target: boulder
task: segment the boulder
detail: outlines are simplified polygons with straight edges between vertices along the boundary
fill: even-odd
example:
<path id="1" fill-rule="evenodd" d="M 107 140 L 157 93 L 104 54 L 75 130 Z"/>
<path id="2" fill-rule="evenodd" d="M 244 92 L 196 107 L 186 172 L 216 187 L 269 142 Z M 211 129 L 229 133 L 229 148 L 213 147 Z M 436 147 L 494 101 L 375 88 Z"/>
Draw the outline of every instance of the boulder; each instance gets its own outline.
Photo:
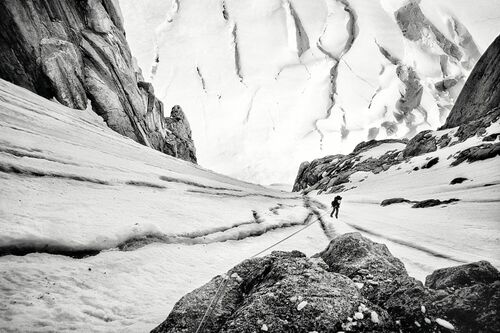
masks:
<path id="1" fill-rule="evenodd" d="M 430 275 L 426 277 L 425 284 L 428 287 L 434 289 L 459 288 L 471 286 L 480 283 L 489 284 L 500 280 L 500 276 L 498 270 L 492 266 L 488 261 L 480 261 L 474 263 L 440 269 L 436 270 Z"/>
<path id="2" fill-rule="evenodd" d="M 380 205 L 382 206 L 386 206 L 399 203 L 410 203 L 411 201 L 407 199 L 403 198 L 389 198 L 391 199 L 386 199 L 381 202 Z"/>
<path id="3" fill-rule="evenodd" d="M 437 146 L 436 137 L 432 135 L 432 131 L 428 130 L 427 131 L 423 131 L 419 133 L 410 140 L 407 145 L 403 152 L 404 157 L 412 157 L 417 156 L 431 152 L 437 151 Z"/>
<path id="4" fill-rule="evenodd" d="M 265 257 L 246 260 L 229 271 L 226 276 L 217 276 L 205 285 L 183 297 L 175 306 L 165 321 L 151 332 L 195 332 L 205 311 L 216 294 L 221 284 L 225 287 L 220 294 L 220 301 L 212 305 L 213 311 L 207 316 L 202 332 L 259 332 L 263 329 L 275 332 L 301 332 L 341 330 L 343 326 L 349 325 L 349 317 L 353 318 L 357 312 L 362 313 L 365 320 L 360 319 L 356 324 L 357 332 L 383 331 L 388 324 L 388 316 L 386 312 L 370 303 L 362 296 L 353 281 L 345 276 L 326 271 L 326 265 L 319 260 L 310 259 L 298 251 L 291 252 L 275 252 Z M 371 321 L 371 311 L 376 312 L 377 322 Z"/>
<path id="5" fill-rule="evenodd" d="M 450 332 L 446 325 L 450 324 L 455 332 L 498 332 L 500 327 L 500 319 L 498 312 L 500 301 L 500 284 L 498 280 L 499 271 L 486 262 L 482 262 L 439 270 L 431 274 L 426 280 L 434 286 L 455 285 L 454 290 L 436 290 L 428 287 L 408 275 L 402 263 L 390 253 L 384 245 L 373 242 L 357 233 L 353 233 L 340 236 L 332 240 L 327 249 L 319 254 L 328 265 L 331 271 L 345 274 L 355 281 L 360 287 L 361 294 L 371 302 L 387 311 L 393 321 L 398 323 L 398 331 L 409 332 Z"/>
<path id="6" fill-rule="evenodd" d="M 471 147 L 459 152 L 455 160 L 451 164 L 451 166 L 456 166 L 466 161 L 470 163 L 487 159 L 496 157 L 500 155 L 500 142 L 494 143 L 482 144 L 478 146 Z"/>
<path id="7" fill-rule="evenodd" d="M 459 199 L 451 198 L 453 199 L 450 199 L 442 201 L 438 199 L 428 199 L 420 201 L 418 201 L 411 207 L 414 208 L 425 208 L 432 207 L 440 205 L 447 204 L 454 202 L 459 201 Z"/>
<path id="8" fill-rule="evenodd" d="M 422 169 L 428 169 L 435 165 L 439 162 L 439 157 L 435 157 L 431 159 L 428 162 L 422 166 Z"/>
<path id="9" fill-rule="evenodd" d="M 495 141 L 500 138 L 500 133 L 495 133 L 488 135 L 484 137 L 483 137 L 482 141 L 485 142 L 491 142 Z"/>
<path id="10" fill-rule="evenodd" d="M 468 180 L 468 178 L 462 177 L 458 177 L 453 179 L 452 179 L 450 183 L 450 185 L 460 184 L 467 180 Z"/>

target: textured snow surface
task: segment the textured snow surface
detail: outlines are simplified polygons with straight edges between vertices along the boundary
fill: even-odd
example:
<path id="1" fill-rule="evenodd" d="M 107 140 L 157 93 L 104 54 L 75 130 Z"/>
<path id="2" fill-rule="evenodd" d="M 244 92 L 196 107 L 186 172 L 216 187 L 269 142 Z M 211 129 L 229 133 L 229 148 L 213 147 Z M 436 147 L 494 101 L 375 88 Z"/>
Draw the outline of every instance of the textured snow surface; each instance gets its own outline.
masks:
<path id="1" fill-rule="evenodd" d="M 182 105 L 191 123 L 200 164 L 221 173 L 264 184 L 292 181 L 302 161 L 336 153 L 348 153 L 360 141 L 374 138 L 409 137 L 424 129 L 435 129 L 443 123 L 471 68 L 479 56 L 500 32 L 500 2 L 492 0 L 420 0 L 420 8 L 427 19 L 451 42 L 455 43 L 465 55 L 460 61 L 448 55 L 439 45 L 433 32 L 424 28 L 422 40 L 412 41 L 404 36 L 396 21 L 394 12 L 410 1 L 401 0 L 148 0 L 120 0 L 129 43 L 147 79 L 152 80 L 157 95 L 165 102 L 167 109 L 176 104 Z M 402 113 L 396 104 L 407 88 L 397 73 L 397 66 L 387 56 L 414 70 L 419 78 L 422 94 L 420 107 Z M 433 85 L 444 79 L 457 79 L 459 83 L 445 92 L 439 92 Z"/>

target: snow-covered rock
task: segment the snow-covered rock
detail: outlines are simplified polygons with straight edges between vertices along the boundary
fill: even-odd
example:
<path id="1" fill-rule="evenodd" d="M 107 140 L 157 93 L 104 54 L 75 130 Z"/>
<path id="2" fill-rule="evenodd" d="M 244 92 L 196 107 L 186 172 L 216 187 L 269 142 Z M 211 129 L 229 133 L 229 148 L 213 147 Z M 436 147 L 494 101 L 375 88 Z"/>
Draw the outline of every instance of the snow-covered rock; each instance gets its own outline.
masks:
<path id="1" fill-rule="evenodd" d="M 346 1 L 272 0 L 149 0 L 145 1 L 121 0 L 128 40 L 147 78 L 152 80 L 156 92 L 169 106 L 181 104 L 191 121 L 201 163 L 214 170 L 243 179 L 264 183 L 292 181 L 295 171 L 293 165 L 325 155 L 349 152 L 361 140 L 410 137 L 423 130 L 436 128 L 443 124 L 474 63 L 500 32 L 500 20 L 490 15 L 500 10 L 500 3 L 491 0 L 465 1 L 350 0 Z"/>

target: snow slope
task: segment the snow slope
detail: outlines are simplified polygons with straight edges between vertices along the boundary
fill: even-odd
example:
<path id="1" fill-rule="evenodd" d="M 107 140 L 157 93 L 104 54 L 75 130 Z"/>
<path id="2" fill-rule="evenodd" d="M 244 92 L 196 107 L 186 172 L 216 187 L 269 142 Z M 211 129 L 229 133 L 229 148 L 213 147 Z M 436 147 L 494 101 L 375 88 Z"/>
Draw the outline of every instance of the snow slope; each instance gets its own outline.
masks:
<path id="1" fill-rule="evenodd" d="M 64 331 L 74 329 L 81 331 L 145 331 L 153 328 L 183 294 L 203 283 L 212 276 L 251 256 L 311 219 L 312 212 L 299 195 L 276 191 L 223 176 L 152 150 L 112 131 L 90 110 L 72 110 L 1 80 L 0 85 L 0 201 L 0 299 L 0 331 Z M 301 250 L 311 254 L 320 250 L 329 242 L 320 227 L 315 225 L 292 245 Z M 13 257 L 10 253 L 27 255 Z M 259 236 L 259 242 L 249 236 Z"/>
<path id="2" fill-rule="evenodd" d="M 386 243 L 395 255 L 402 258 L 410 273 L 421 279 L 433 269 L 486 258 L 499 267 L 498 227 L 499 171 L 498 159 L 476 162 L 478 169 L 460 165 L 451 171 L 442 162 L 430 170 L 412 173 L 413 164 L 424 163 L 426 156 L 420 156 L 402 169 L 368 177 L 364 182 L 352 182 L 357 187 L 345 194 L 338 221 L 330 219 L 317 203 L 294 194 L 286 193 L 239 181 L 154 151 L 108 129 L 93 112 L 72 110 L 0 80 L 0 230 L 0 331 L 12 332 L 25 331 L 49 332 L 58 331 L 129 332 L 148 331 L 160 323 L 180 297 L 217 275 L 303 227 L 304 223 L 316 221 L 314 210 L 324 215 L 323 229 L 318 222 L 273 249 L 299 250 L 311 256 L 327 247 L 329 238 L 341 233 L 359 230 L 372 239 Z M 404 196 L 412 199 L 457 197 L 463 200 L 450 206 L 417 210 L 401 205 L 379 207 L 378 202 L 391 196 Z M 453 176 L 467 176 L 474 181 L 451 188 L 447 183 Z M 328 204 L 330 196 L 314 197 Z M 486 187 L 480 185 L 492 182 L 497 185 Z M 380 147 L 372 156 L 381 154 Z M 391 150 L 400 146 L 388 145 Z"/>
<path id="3" fill-rule="evenodd" d="M 410 137 L 423 129 L 435 129 L 443 123 L 471 68 L 479 56 L 500 32 L 500 19 L 493 14 L 500 12 L 500 2 L 491 0 L 470 1 L 464 0 L 418 0 L 423 20 L 433 25 L 437 30 L 432 30 L 428 24 L 420 26 L 416 15 L 408 15 L 416 21 L 418 39 L 405 36 L 396 19 L 395 12 L 411 1 L 404 0 L 205 0 L 120 0 L 129 43 L 147 79 L 152 81 L 157 95 L 166 103 L 166 110 L 176 104 L 181 105 L 190 119 L 200 164 L 216 171 L 242 179 L 268 184 L 272 182 L 291 182 L 298 165 L 303 161 L 334 153 L 348 153 L 360 141 L 373 138 Z M 437 31 L 464 55 L 458 59 L 438 41 Z M 451 86 L 440 92 L 435 85 L 444 80 Z M 409 106 L 398 101 L 406 93 Z M 410 87 L 410 75 L 417 76 Z"/>

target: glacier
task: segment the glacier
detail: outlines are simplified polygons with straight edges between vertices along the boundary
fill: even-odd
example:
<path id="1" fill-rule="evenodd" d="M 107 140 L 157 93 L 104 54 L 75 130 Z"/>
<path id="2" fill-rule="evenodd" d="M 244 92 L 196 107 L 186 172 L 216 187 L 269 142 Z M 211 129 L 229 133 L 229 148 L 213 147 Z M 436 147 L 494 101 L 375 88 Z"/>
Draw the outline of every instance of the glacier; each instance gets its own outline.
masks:
<path id="1" fill-rule="evenodd" d="M 152 81 L 157 95 L 165 102 L 167 109 L 176 104 L 182 105 L 191 122 L 200 163 L 215 171 L 249 181 L 265 184 L 278 183 L 291 183 L 300 162 L 333 153 L 348 153 L 360 140 L 410 137 L 424 129 L 435 129 L 442 125 L 472 67 L 480 55 L 500 32 L 500 19 L 491 14 L 500 11 L 500 3 L 484 0 L 472 2 L 468 1 L 341 0 L 212 0 L 208 1 L 188 0 L 120 0 L 129 44 L 146 78 Z"/>

